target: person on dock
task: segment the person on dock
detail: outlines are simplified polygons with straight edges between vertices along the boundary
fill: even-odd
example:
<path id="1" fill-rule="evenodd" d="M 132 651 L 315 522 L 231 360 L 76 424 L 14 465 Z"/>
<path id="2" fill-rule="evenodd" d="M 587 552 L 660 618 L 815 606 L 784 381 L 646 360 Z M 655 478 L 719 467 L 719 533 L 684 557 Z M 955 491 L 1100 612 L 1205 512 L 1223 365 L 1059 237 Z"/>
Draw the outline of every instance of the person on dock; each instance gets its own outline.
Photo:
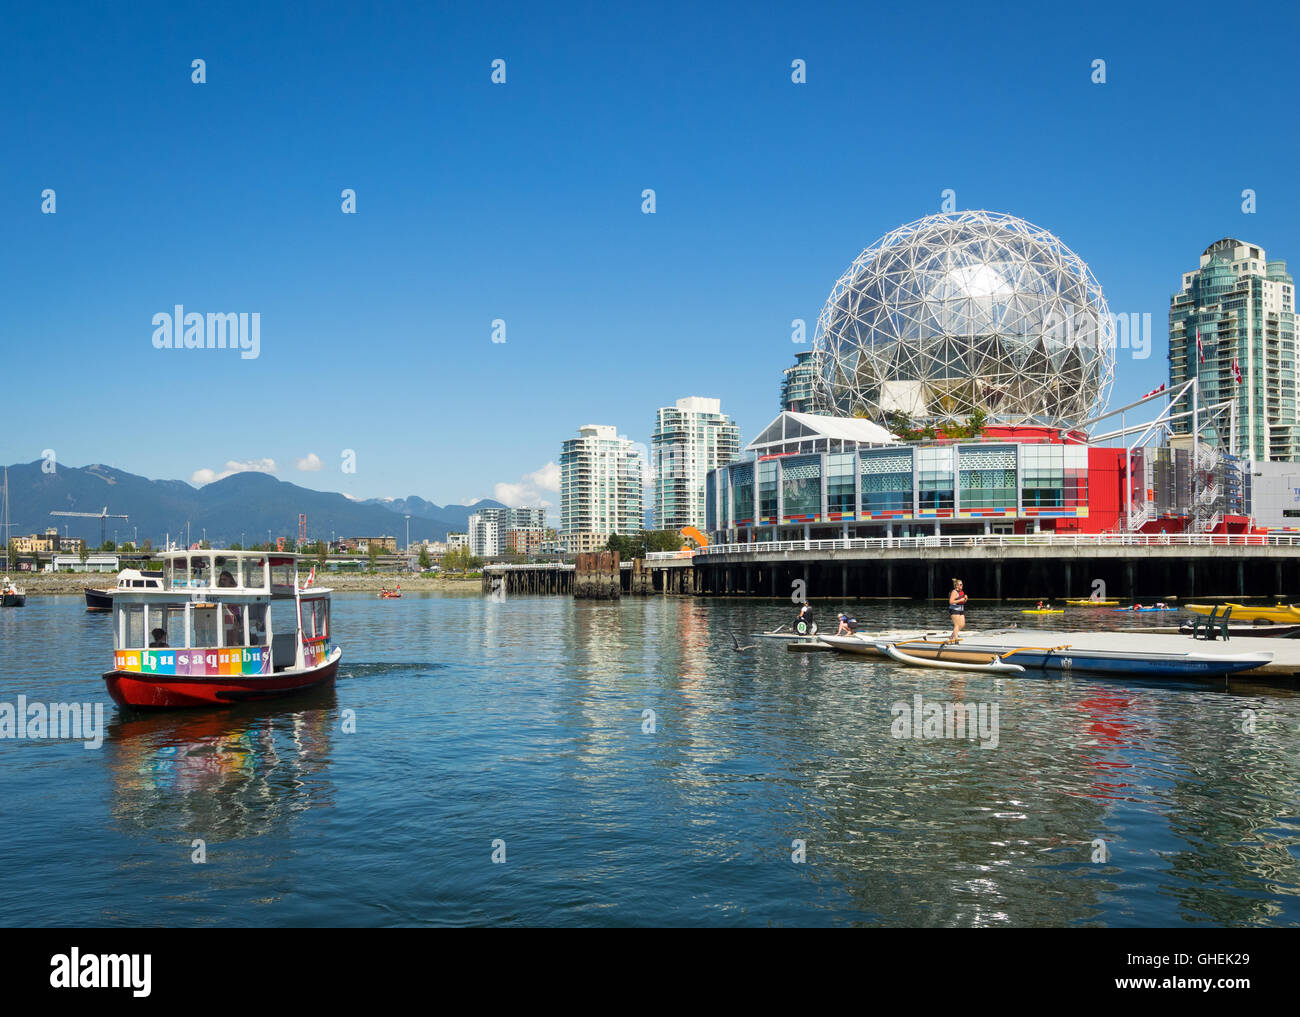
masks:
<path id="1" fill-rule="evenodd" d="M 858 622 L 856 618 L 852 617 L 845 613 L 838 614 L 839 623 L 836 636 L 847 636 L 856 634 Z"/>
<path id="2" fill-rule="evenodd" d="M 811 634 L 814 630 L 814 626 L 811 608 L 807 602 L 804 602 L 796 619 L 793 625 L 794 631 L 800 635 L 804 635 Z"/>
<path id="3" fill-rule="evenodd" d="M 949 599 L 948 610 L 952 620 L 953 627 L 949 642 L 955 643 L 960 642 L 960 634 L 965 624 L 965 606 L 967 599 L 962 580 L 954 578 L 952 582 L 952 589 Z"/>

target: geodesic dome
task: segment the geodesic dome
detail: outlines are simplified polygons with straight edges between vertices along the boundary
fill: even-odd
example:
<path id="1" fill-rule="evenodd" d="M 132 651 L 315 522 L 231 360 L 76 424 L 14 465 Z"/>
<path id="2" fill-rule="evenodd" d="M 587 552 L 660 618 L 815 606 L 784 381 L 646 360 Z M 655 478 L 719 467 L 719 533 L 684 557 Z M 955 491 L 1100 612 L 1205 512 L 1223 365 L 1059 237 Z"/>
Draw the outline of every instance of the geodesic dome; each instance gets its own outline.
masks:
<path id="1" fill-rule="evenodd" d="M 920 424 L 962 419 L 981 409 L 992 422 L 1072 427 L 1106 407 L 1114 375 L 1115 327 L 1098 283 L 1085 263 L 1052 234 L 1019 218 L 983 210 L 933 215 L 894 230 L 865 250 L 836 284 L 819 317 L 814 342 L 814 405 L 818 413 L 865 416 L 881 421 L 891 413 L 905 414 Z"/>

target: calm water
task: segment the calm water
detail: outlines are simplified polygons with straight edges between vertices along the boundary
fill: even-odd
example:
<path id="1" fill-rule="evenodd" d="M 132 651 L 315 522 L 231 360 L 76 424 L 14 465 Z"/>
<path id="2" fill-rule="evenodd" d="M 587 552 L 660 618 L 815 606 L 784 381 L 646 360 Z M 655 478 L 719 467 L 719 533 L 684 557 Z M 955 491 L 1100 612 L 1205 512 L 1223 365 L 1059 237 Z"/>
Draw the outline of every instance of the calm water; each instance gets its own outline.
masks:
<path id="1" fill-rule="evenodd" d="M 0 701 L 102 701 L 110 731 L 97 752 L 69 742 L 0 740 L 0 921 L 13 925 L 825 924 L 950 925 L 1300 925 L 1300 697 L 1294 690 L 965 675 L 893 669 L 827 654 L 795 655 L 776 642 L 736 654 L 729 638 L 790 620 L 789 604 L 654 598 L 605 605 L 554 598 L 409 597 L 389 603 L 362 594 L 336 596 L 334 628 L 345 653 L 337 689 L 271 706 L 129 717 L 110 702 L 99 677 L 109 661 L 109 619 L 85 613 L 80 598 L 33 598 L 25 609 L 0 611 Z M 892 704 L 924 700 L 999 705 L 999 743 L 892 738 Z M 941 625 L 939 610 L 859 605 L 859 618 L 883 625 Z M 973 606 L 971 628 L 1025 621 L 1018 611 Z M 206 841 L 207 863 L 191 862 L 193 839 Z M 493 840 L 505 841 L 506 863 L 492 864 Z M 1109 861 L 1092 862 L 1097 838 L 1108 843 Z M 1241 732 L 1245 709 L 1257 714 L 1255 733 Z M 806 862 L 792 863 L 793 840 L 805 842 Z M 655 710 L 656 732 L 642 733 L 645 709 Z M 342 731 L 347 710 L 355 711 L 355 734 Z M 1108 613 L 1104 624 L 1135 623 Z"/>

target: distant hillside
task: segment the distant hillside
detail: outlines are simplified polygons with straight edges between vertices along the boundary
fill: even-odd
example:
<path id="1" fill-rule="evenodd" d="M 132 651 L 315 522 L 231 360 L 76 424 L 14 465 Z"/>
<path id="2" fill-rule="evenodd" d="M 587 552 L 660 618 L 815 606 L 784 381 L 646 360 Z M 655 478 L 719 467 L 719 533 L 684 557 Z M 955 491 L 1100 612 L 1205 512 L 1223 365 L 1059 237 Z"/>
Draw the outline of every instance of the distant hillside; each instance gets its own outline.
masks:
<path id="1" fill-rule="evenodd" d="M 465 532 L 469 515 L 483 508 L 499 508 L 506 507 L 502 503 L 489 499 L 480 500 L 471 506 L 457 505 L 440 506 L 413 495 L 403 499 L 368 499 L 361 504 L 376 505 L 386 508 L 400 515 L 408 513 L 415 517 L 439 521 L 448 525 L 455 532 Z"/>
<path id="2" fill-rule="evenodd" d="M 401 545 L 407 532 L 403 514 L 409 511 L 411 540 L 443 540 L 448 530 L 463 531 L 469 510 L 463 506 L 440 507 L 419 498 L 355 501 L 340 494 L 310 490 L 262 473 L 240 472 L 197 489 L 179 480 L 152 480 L 99 464 L 76 468 L 60 464 L 54 474 L 43 473 L 39 461 L 9 466 L 11 535 L 41 533 L 50 525 L 98 545 L 100 538 L 99 520 L 49 516 L 52 510 L 100 512 L 129 515 L 129 520 L 108 519 L 108 539 L 131 540 L 138 528 L 140 542 L 149 539 L 158 547 L 169 532 L 173 540 L 183 539 L 187 521 L 194 542 L 204 534 L 213 545 L 263 542 L 270 535 L 297 538 L 299 513 L 306 513 L 309 540 L 349 536 L 393 535 Z"/>

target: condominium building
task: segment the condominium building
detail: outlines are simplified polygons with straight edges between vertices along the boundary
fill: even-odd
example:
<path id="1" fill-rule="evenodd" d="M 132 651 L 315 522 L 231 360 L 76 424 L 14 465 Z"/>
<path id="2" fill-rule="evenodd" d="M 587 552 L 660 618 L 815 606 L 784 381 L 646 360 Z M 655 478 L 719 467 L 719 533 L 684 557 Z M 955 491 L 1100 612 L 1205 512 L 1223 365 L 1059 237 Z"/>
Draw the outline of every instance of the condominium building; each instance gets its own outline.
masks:
<path id="1" fill-rule="evenodd" d="M 814 379 L 813 350 L 809 349 L 796 354 L 796 365 L 784 370 L 781 388 L 781 410 L 808 413 L 813 411 L 813 391 Z"/>
<path id="2" fill-rule="evenodd" d="M 510 546 L 509 533 L 518 530 L 545 530 L 545 510 L 541 508 L 485 508 L 468 516 L 468 545 L 472 554 L 478 557 L 490 557 L 504 553 Z"/>
<path id="3" fill-rule="evenodd" d="M 1199 403 L 1202 411 L 1227 403 L 1229 407 L 1213 414 L 1213 427 L 1203 430 L 1202 438 L 1224 450 L 1255 461 L 1294 460 L 1300 452 L 1300 418 L 1297 414 L 1296 383 L 1296 324 L 1294 282 L 1283 260 L 1268 260 L 1263 248 L 1227 237 L 1214 243 L 1201 255 L 1199 268 L 1183 275 L 1181 292 L 1172 295 L 1169 319 L 1169 364 L 1171 388 L 1198 377 Z M 1175 421 L 1176 434 L 1190 435 L 1190 422 L 1186 418 Z"/>
<path id="4" fill-rule="evenodd" d="M 655 522 L 657 528 L 678 530 L 687 525 L 703 529 L 705 522 L 705 482 L 710 471 L 739 457 L 739 427 L 721 411 L 719 399 L 688 397 L 676 401 L 675 406 L 659 408 L 651 441 L 651 452 L 653 465 Z"/>
<path id="5" fill-rule="evenodd" d="M 589 536 L 593 538 L 634 533 L 642 529 L 644 459 L 631 440 L 618 435 L 615 427 L 606 425 L 589 425 L 579 428 L 579 437 L 563 442 L 560 461 L 561 471 L 561 534 L 566 537 Z"/>

